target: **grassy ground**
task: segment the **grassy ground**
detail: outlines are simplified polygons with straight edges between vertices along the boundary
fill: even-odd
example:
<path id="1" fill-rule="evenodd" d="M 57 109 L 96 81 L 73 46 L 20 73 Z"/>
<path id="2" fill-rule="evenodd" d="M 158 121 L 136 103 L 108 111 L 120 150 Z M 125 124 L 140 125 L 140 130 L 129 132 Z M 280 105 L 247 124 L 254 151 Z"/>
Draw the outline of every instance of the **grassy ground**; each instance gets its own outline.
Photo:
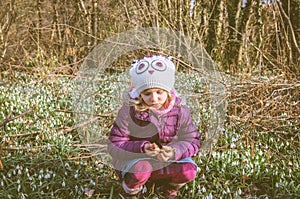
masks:
<path id="1" fill-rule="evenodd" d="M 78 127 L 73 107 L 74 103 L 72 93 L 75 88 L 73 79 L 69 77 L 34 77 L 20 74 L 13 79 L 3 79 L 0 85 L 0 142 L 1 146 L 0 185 L 0 198 L 118 198 L 121 189 L 113 170 L 101 155 L 89 150 L 88 140 L 92 140 L 78 130 L 84 126 L 82 122 Z M 221 136 L 213 150 L 209 153 L 201 152 L 194 158 L 199 166 L 199 171 L 196 180 L 186 185 L 180 193 L 180 198 L 300 198 L 300 179 L 299 158 L 300 152 L 299 145 L 300 137 L 299 133 L 291 135 L 269 133 L 249 132 L 247 128 L 239 125 L 226 124 Z M 99 123 L 93 123 L 99 131 L 90 133 L 93 139 L 104 138 L 109 131 L 116 109 L 120 104 L 114 101 L 116 91 L 123 87 L 108 81 L 102 81 L 97 85 L 96 94 L 97 101 L 94 105 L 95 115 L 93 115 Z M 200 111 L 194 112 L 195 121 L 200 129 L 205 129 L 205 121 L 207 117 L 204 110 L 209 111 L 202 107 Z M 144 198 L 160 197 L 149 188 L 144 191 Z"/>

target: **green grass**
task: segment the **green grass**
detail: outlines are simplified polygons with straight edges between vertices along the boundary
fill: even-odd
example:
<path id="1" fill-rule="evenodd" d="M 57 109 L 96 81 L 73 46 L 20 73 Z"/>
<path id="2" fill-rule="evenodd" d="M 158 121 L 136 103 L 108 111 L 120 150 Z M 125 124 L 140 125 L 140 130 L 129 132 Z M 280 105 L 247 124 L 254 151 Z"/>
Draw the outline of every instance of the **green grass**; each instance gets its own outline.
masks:
<path id="1" fill-rule="evenodd" d="M 85 108 L 95 116 L 110 113 L 104 117 L 99 117 L 97 121 L 87 126 L 88 137 L 76 128 L 76 124 L 87 117 L 76 118 L 73 105 L 73 96 L 76 85 L 71 77 L 37 78 L 19 73 L 16 78 L 12 80 L 4 79 L 0 87 L 0 124 L 9 114 L 11 119 L 27 111 L 28 113 L 9 122 L 0 128 L 1 134 L 0 143 L 2 148 L 1 153 L 3 168 L 0 172 L 0 198 L 89 198 L 88 193 L 93 198 L 117 198 L 121 189 L 113 170 L 106 161 L 93 153 L 86 146 L 87 142 L 106 137 L 117 109 L 120 105 L 120 99 L 117 93 L 127 86 L 127 82 L 118 84 L 119 76 L 100 77 L 106 81 L 99 81 L 92 89 L 96 94 L 92 106 L 76 106 L 81 108 Z M 257 132 L 249 132 L 247 128 L 232 125 L 226 127 L 220 139 L 211 153 L 200 153 L 194 158 L 198 164 L 199 170 L 196 180 L 186 185 L 179 194 L 183 198 L 300 198 L 300 192 L 299 144 L 300 138 L 299 134 L 289 137 L 277 134 L 261 134 Z M 207 106 L 195 101 L 193 110 L 198 107 L 201 111 L 194 111 L 193 116 L 199 128 L 203 130 L 207 128 L 205 121 L 209 118 Z M 159 195 L 148 190 L 144 197 L 151 198 Z M 201 93 L 200 83 L 195 92 Z M 191 79 L 184 84 L 194 84 Z"/>

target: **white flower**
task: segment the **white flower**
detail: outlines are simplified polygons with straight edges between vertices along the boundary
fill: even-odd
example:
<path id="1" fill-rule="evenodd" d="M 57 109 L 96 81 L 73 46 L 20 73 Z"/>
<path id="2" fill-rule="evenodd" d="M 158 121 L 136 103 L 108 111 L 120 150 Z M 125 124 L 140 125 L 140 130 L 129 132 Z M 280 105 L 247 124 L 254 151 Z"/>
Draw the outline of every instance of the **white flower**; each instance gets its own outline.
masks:
<path id="1" fill-rule="evenodd" d="M 49 173 L 47 173 L 44 177 L 45 179 L 49 179 L 51 177 Z"/>
<path id="2" fill-rule="evenodd" d="M 237 193 L 239 195 L 243 194 L 242 193 L 242 190 L 240 188 Z"/>
<path id="3" fill-rule="evenodd" d="M 23 192 L 21 195 L 21 199 L 26 199 L 28 195 L 27 194 L 23 194 Z"/>
<path id="4" fill-rule="evenodd" d="M 232 164 L 232 166 L 234 166 L 238 165 L 238 161 L 233 161 Z"/>
<path id="5" fill-rule="evenodd" d="M 62 183 L 62 187 L 65 187 L 65 182 L 63 181 Z"/>
<path id="6" fill-rule="evenodd" d="M 230 191 L 230 190 L 228 186 L 226 191 L 229 195 Z"/>
<path id="7" fill-rule="evenodd" d="M 205 198 L 208 199 L 212 199 L 213 197 L 211 193 Z"/>
<path id="8" fill-rule="evenodd" d="M 206 171 L 209 172 L 210 170 L 208 166 L 206 166 Z"/>
<path id="9" fill-rule="evenodd" d="M 65 167 L 70 168 L 70 167 L 69 163 L 65 163 Z"/>
<path id="10" fill-rule="evenodd" d="M 90 180 L 90 183 L 93 185 L 97 184 L 92 180 Z"/>
<path id="11" fill-rule="evenodd" d="M 101 169 L 105 166 L 102 164 L 98 164 L 98 168 Z"/>

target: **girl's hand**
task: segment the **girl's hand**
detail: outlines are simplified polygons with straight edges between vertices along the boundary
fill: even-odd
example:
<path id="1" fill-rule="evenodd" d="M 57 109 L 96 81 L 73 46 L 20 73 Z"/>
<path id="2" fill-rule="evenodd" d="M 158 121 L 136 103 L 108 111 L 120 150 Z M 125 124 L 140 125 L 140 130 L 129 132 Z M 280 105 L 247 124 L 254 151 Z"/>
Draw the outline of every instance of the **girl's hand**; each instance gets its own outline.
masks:
<path id="1" fill-rule="evenodd" d="M 168 162 L 166 161 L 170 160 L 174 159 L 175 155 L 175 149 L 171 147 L 167 146 L 163 146 L 160 153 L 157 155 L 157 159 L 163 162 Z"/>
<path id="2" fill-rule="evenodd" d="M 146 143 L 144 146 L 144 150 L 146 154 L 147 155 L 153 157 L 158 155 L 160 151 L 160 149 L 157 144 L 153 143 Z"/>

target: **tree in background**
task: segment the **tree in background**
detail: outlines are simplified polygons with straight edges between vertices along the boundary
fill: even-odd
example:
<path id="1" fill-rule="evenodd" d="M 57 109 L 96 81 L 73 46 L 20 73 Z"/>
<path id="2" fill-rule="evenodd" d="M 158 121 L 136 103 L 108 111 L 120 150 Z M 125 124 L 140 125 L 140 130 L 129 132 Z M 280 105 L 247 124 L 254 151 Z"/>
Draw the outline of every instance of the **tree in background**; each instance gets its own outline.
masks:
<path id="1" fill-rule="evenodd" d="M 252 74 L 283 73 L 287 76 L 297 76 L 299 72 L 299 34 L 299 10 L 300 4 L 299 0 L 275 1 L 267 2 L 259 0 L 215 0 L 211 1 L 201 0 L 184 1 L 184 0 L 167 1 L 145 0 L 125 0 L 117 1 L 113 0 L 63 1 L 43 1 L 39 0 L 31 1 L 10 0 L 1 2 L 0 31 L 0 47 L 1 51 L 0 70 L 24 70 L 29 71 L 52 70 L 58 73 L 74 73 L 86 55 L 98 44 L 104 39 L 120 32 L 139 27 L 160 27 L 182 32 L 193 39 L 202 43 L 221 70 L 234 74 L 242 72 Z"/>

